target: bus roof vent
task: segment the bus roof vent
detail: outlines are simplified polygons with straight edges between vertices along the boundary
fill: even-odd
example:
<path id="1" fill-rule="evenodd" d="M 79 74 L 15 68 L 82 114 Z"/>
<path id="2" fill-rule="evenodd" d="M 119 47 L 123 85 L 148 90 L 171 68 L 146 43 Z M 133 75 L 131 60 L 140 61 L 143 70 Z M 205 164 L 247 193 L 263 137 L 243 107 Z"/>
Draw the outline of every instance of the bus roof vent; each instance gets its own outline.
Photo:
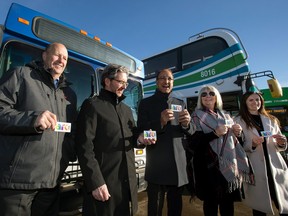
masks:
<path id="1" fill-rule="evenodd" d="M 73 51 L 78 52 L 100 61 L 107 64 L 109 63 L 113 63 L 125 66 L 133 73 L 136 71 L 136 63 L 132 58 L 116 49 L 110 46 L 108 46 L 94 39 L 84 35 L 77 31 L 46 19 L 42 17 L 38 17 L 34 19 L 33 26 L 33 31 L 36 36 L 44 40 L 51 42 L 57 42 L 62 43 L 69 49 Z"/>

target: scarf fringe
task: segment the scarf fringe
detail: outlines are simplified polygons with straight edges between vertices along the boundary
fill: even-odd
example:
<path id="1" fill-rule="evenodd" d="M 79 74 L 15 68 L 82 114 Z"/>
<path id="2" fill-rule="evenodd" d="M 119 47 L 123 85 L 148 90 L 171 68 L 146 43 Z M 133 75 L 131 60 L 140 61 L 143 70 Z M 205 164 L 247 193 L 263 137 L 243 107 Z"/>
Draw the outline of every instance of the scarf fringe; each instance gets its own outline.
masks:
<path id="1" fill-rule="evenodd" d="M 227 181 L 228 183 L 228 190 L 230 193 L 235 190 L 239 188 L 241 188 L 243 182 L 251 184 L 255 184 L 253 172 L 252 174 L 249 169 L 249 166 L 247 170 L 238 169 L 240 168 L 235 166 L 237 165 L 233 163 L 232 163 L 228 160 L 222 159 L 224 158 L 219 158 L 219 163 L 220 167 L 219 168 L 221 172 L 221 167 L 225 168 L 229 167 L 230 170 L 232 170 L 233 176 L 232 175 L 228 176 L 227 175 L 223 175 Z M 235 172 L 237 171 L 238 173 Z"/>

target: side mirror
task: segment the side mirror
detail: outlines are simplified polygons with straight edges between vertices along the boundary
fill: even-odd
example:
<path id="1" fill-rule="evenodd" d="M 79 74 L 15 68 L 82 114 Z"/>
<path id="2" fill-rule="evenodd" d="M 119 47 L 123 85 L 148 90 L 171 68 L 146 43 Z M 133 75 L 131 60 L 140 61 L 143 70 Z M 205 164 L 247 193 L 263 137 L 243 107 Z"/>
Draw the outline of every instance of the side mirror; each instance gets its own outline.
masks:
<path id="1" fill-rule="evenodd" d="M 279 80 L 272 78 L 274 79 L 271 79 L 267 80 L 268 85 L 272 96 L 274 98 L 278 98 L 283 96 L 282 88 L 278 81 Z"/>

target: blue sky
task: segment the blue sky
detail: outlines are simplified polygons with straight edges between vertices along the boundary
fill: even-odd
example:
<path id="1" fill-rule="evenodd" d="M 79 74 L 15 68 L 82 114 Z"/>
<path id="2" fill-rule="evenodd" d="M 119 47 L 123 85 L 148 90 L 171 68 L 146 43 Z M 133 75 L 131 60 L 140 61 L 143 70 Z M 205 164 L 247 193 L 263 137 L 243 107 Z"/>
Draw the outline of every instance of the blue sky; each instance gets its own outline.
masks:
<path id="1" fill-rule="evenodd" d="M 282 86 L 288 86 L 288 52 L 288 27 L 287 23 L 288 17 L 288 0 L 243 0 L 239 1 L 223 0 L 208 0 L 204 1 L 186 0 L 147 0 L 143 1 L 137 0 L 82 0 L 78 1 L 70 0 L 5 0 L 0 2 L 0 24 L 4 23 L 5 17 L 12 2 L 15 2 L 39 11 L 60 20 L 87 31 L 93 35 L 95 35 L 119 48 L 140 59 L 144 58 L 187 42 L 189 37 L 205 30 L 218 27 L 230 28 L 239 35 L 248 53 L 248 60 L 250 67 L 252 73 L 267 70 L 272 70 L 275 76 L 279 81 Z M 254 79 L 259 88 L 267 88 L 266 77 Z"/>

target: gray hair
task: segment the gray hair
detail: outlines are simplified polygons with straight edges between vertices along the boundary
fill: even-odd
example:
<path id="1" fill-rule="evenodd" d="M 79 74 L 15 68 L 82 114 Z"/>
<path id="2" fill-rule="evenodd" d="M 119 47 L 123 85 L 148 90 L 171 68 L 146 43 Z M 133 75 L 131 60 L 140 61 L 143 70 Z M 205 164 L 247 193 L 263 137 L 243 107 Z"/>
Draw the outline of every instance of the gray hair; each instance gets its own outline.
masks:
<path id="1" fill-rule="evenodd" d="M 114 79 L 117 75 L 117 73 L 126 73 L 128 77 L 129 73 L 129 71 L 127 67 L 116 64 L 109 64 L 104 68 L 101 80 L 101 84 L 104 88 L 105 86 L 105 80 L 106 78 L 110 79 Z"/>
<path id="2" fill-rule="evenodd" d="M 222 110 L 223 108 L 223 104 L 221 96 L 219 92 L 214 86 L 210 85 L 206 85 L 202 87 L 199 93 L 198 99 L 197 101 L 197 105 L 196 109 L 203 109 L 204 107 L 202 103 L 201 94 L 206 91 L 209 90 L 214 92 L 216 97 L 216 99 L 215 108 L 219 108 L 217 109 Z"/>

